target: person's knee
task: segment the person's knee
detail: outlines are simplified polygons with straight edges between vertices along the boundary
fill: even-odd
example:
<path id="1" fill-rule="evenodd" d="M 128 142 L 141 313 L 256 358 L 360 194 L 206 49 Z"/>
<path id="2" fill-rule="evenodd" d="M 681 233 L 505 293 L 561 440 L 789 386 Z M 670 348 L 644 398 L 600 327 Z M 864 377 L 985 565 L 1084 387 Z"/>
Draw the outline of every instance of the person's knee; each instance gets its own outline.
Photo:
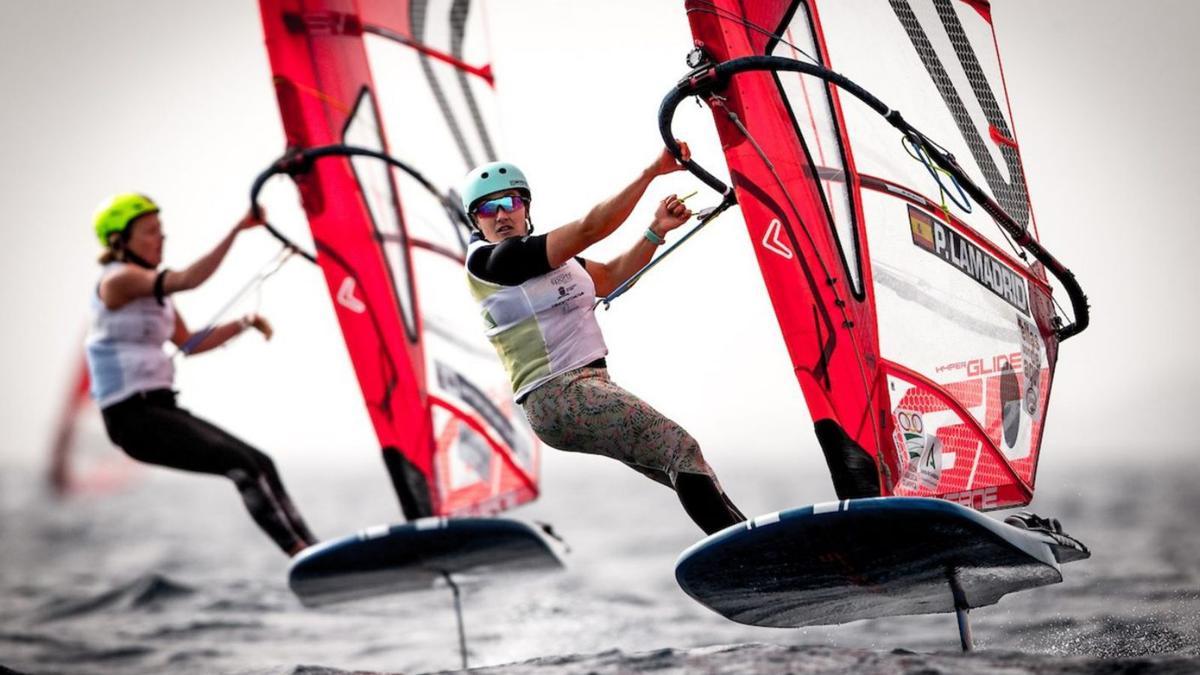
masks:
<path id="1" fill-rule="evenodd" d="M 248 451 L 252 462 L 260 472 L 269 475 L 275 475 L 276 468 L 274 463 L 270 456 L 263 452 L 253 448 L 249 448 Z"/>
<path id="2" fill-rule="evenodd" d="M 244 492 L 249 489 L 253 489 L 257 488 L 257 472 L 248 467 L 237 467 L 229 469 L 225 473 L 226 477 L 230 479 L 240 491 Z"/>
<path id="3" fill-rule="evenodd" d="M 246 474 L 250 479 L 256 480 L 261 477 L 270 477 L 275 471 L 275 467 L 270 457 L 264 453 L 246 444 L 238 442 L 222 445 L 221 462 L 225 464 L 227 474 L 235 471 Z"/>
<path id="4" fill-rule="evenodd" d="M 678 428 L 677 440 L 674 444 L 674 448 L 669 455 L 667 469 L 672 476 L 688 473 L 693 474 L 699 474 L 711 476 L 713 472 L 705 460 L 699 444 L 695 439 L 682 428 Z"/>

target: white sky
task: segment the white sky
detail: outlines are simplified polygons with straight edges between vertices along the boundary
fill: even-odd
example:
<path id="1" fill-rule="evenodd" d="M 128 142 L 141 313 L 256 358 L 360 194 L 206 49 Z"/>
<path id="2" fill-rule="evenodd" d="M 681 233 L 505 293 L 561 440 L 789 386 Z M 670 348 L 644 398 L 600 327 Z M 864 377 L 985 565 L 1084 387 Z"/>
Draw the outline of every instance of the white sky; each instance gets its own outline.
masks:
<path id="1" fill-rule="evenodd" d="M 90 213 L 103 196 L 128 189 L 150 193 L 164 207 L 168 265 L 183 266 L 207 249 L 245 209 L 250 180 L 282 150 L 283 140 L 255 1 L 128 0 L 90 2 L 0 0 L 0 188 L 6 213 L 0 268 L 4 276 L 0 463 L 41 460 L 83 336 L 87 296 L 98 272 Z M 1194 449 L 1191 417 L 1200 405 L 1195 256 L 1200 246 L 1197 223 L 1200 100 L 1195 75 L 1200 3 L 1184 0 L 1150 2 L 998 0 L 993 8 L 1012 106 L 1043 241 L 1077 273 L 1093 303 L 1093 328 L 1063 346 L 1045 440 L 1042 465 L 1132 454 L 1145 460 Z M 542 227 L 569 220 L 632 178 L 660 150 L 655 115 L 661 98 L 681 74 L 691 41 L 681 2 L 567 2 L 506 0 L 489 5 L 505 146 L 534 182 Z M 689 428 L 716 467 L 770 460 L 787 470 L 820 470 L 823 462 L 737 212 L 723 217 L 602 317 L 614 377 Z M 279 332 L 268 346 L 254 336 L 180 365 L 184 404 L 288 462 L 344 457 L 377 462 L 377 449 L 318 271 L 297 260 L 268 284 L 260 306 Z M 177 300 L 189 323 L 200 326 L 276 247 L 263 232 L 241 241 L 210 285 Z M 707 166 L 724 168 L 709 114 L 689 104 L 681 109 L 677 131 Z M 653 185 L 630 225 L 592 255 L 603 259 L 636 239 L 660 195 L 700 186 L 680 173 Z M 265 198 L 274 220 L 299 217 L 292 189 L 276 185 Z"/>

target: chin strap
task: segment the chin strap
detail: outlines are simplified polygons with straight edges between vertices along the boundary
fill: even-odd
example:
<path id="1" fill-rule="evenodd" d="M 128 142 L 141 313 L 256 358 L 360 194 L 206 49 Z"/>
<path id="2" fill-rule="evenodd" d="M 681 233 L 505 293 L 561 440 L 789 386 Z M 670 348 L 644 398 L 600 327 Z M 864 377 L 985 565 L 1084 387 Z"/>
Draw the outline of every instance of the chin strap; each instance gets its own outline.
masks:
<path id="1" fill-rule="evenodd" d="M 124 246 L 122 241 L 122 245 L 118 252 L 120 261 L 130 263 L 146 269 L 153 270 L 157 269 L 156 267 Z"/>

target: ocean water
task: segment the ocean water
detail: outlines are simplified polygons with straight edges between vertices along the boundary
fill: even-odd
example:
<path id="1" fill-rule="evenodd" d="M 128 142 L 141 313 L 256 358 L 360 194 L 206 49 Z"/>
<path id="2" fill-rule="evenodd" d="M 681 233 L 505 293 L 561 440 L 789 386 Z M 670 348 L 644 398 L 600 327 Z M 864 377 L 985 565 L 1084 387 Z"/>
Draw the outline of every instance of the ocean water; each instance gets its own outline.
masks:
<path id="1" fill-rule="evenodd" d="M 1014 595 L 971 613 L 977 652 L 961 655 L 953 615 L 901 617 L 803 629 L 754 628 L 729 622 L 691 601 L 673 581 L 673 565 L 678 553 L 700 537 L 668 491 L 608 460 L 556 454 L 547 458 L 542 500 L 514 512 L 519 517 L 550 522 L 570 546 L 564 573 L 476 581 L 462 587 L 469 664 L 490 673 L 761 672 L 831 673 L 1200 672 L 1200 469 L 1187 462 L 1092 467 L 1044 466 L 1034 509 L 1061 518 L 1067 529 L 1091 547 L 1093 558 L 1064 567 L 1064 583 Z M 286 560 L 252 524 L 227 481 L 154 469 L 138 472 L 120 487 L 56 500 L 44 487 L 41 474 L 29 468 L 4 467 L 0 476 L 0 666 L 24 673 L 206 673 L 431 672 L 461 667 L 452 594 L 445 588 L 316 610 L 302 608 L 285 586 Z M 370 464 L 358 468 L 284 469 L 284 478 L 318 534 L 335 537 L 399 514 L 384 481 Z M 833 494 L 823 473 L 759 469 L 723 472 L 722 480 L 745 511 L 757 513 L 829 499 Z"/>

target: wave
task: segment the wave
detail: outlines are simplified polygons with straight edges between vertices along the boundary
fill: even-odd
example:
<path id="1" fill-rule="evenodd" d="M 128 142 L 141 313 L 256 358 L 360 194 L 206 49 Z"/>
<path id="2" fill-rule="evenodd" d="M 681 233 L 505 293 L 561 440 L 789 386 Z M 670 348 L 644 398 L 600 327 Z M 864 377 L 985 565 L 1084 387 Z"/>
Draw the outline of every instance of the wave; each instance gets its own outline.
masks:
<path id="1" fill-rule="evenodd" d="M 157 573 L 153 572 L 138 577 L 128 582 L 89 597 L 77 598 L 55 598 L 44 604 L 34 616 L 35 623 L 77 617 L 101 611 L 118 610 L 138 610 L 156 608 L 195 594 L 195 589 Z"/>

